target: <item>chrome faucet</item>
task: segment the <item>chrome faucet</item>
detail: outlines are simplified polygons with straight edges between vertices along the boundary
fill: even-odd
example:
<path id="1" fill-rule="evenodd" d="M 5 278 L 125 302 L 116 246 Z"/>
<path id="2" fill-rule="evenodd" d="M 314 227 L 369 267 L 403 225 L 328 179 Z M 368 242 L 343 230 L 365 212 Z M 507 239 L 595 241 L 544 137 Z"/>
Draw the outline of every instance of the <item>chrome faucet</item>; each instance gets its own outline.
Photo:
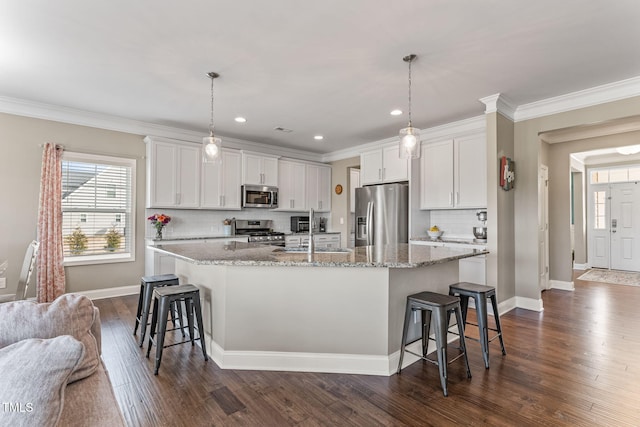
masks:
<path id="1" fill-rule="evenodd" d="M 310 254 L 314 253 L 314 241 L 313 237 L 314 219 L 314 209 L 310 207 L 309 214 L 309 236 L 308 249 L 308 253 Z"/>

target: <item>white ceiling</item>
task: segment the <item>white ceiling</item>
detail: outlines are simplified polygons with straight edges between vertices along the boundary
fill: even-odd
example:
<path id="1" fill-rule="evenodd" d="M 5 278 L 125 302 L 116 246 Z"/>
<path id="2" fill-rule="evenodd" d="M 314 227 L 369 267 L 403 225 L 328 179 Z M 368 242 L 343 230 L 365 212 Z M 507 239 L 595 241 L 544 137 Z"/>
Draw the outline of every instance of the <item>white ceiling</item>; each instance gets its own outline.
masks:
<path id="1" fill-rule="evenodd" d="M 221 1 L 113 0 L 100 2 L 61 0 L 4 1 L 0 18 L 0 95 L 193 130 L 207 133 L 210 103 L 208 71 L 216 71 L 222 76 L 215 81 L 215 110 L 216 134 L 321 153 L 326 153 L 394 136 L 406 123 L 406 114 L 397 118 L 388 114 L 394 107 L 407 111 L 407 65 L 401 58 L 412 52 L 419 56 L 413 66 L 413 125 L 425 128 L 479 115 L 485 110 L 478 99 L 498 92 L 520 105 L 640 75 L 640 0 L 601 1 L 597 0 L 401 0 L 390 2 L 363 0 L 322 0 Z M 287 134 L 272 130 L 276 125 L 294 130 Z M 239 114 L 249 119 L 244 125 L 233 122 Z M 314 134 L 325 135 L 325 141 L 314 141 Z"/>

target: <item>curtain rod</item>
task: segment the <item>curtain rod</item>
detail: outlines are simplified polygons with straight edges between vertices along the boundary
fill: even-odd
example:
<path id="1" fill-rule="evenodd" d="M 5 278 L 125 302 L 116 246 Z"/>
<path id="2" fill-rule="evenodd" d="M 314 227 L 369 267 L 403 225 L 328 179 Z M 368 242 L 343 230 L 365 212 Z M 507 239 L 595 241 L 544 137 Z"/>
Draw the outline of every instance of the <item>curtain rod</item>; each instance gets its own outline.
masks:
<path id="1" fill-rule="evenodd" d="M 147 156 L 139 156 L 124 155 L 115 153 L 111 153 L 87 150 L 79 149 L 81 150 L 73 150 L 68 152 L 85 154 L 105 156 L 118 157 L 132 159 L 145 159 Z M 61 144 L 55 144 L 56 146 L 66 151 L 66 147 Z M 44 148 L 45 144 L 41 143 L 37 145 L 41 148 Z"/>

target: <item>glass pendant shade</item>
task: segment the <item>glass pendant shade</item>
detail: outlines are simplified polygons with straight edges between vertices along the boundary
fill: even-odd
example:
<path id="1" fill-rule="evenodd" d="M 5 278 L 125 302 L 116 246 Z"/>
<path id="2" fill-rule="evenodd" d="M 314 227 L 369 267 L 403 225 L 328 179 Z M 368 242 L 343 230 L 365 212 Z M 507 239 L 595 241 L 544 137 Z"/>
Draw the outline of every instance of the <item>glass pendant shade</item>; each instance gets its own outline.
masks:
<path id="1" fill-rule="evenodd" d="M 399 145 L 399 157 L 402 159 L 411 159 L 420 157 L 420 133 L 419 129 L 412 127 L 408 127 L 400 130 L 399 133 L 400 138 Z"/>
<path id="2" fill-rule="evenodd" d="M 203 162 L 208 163 L 215 163 L 220 161 L 221 157 L 221 138 L 215 137 L 213 135 L 203 138 L 203 145 L 202 149 L 203 157 Z"/>

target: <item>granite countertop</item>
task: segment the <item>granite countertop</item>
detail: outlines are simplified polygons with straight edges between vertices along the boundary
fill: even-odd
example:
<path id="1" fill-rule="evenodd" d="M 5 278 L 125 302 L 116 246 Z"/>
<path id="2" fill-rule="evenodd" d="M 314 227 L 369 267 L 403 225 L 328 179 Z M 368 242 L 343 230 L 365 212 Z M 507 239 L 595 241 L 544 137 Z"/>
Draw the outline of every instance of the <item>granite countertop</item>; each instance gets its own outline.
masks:
<path id="1" fill-rule="evenodd" d="M 251 266 L 364 267 L 414 268 L 427 266 L 488 253 L 488 251 L 463 248 L 437 247 L 422 245 L 401 244 L 357 247 L 345 252 L 318 252 L 311 255 L 305 252 L 285 252 L 282 247 L 240 242 L 212 242 L 208 243 L 172 244 L 165 246 L 150 246 L 150 248 L 168 254 L 195 264 L 216 265 Z"/>
<path id="2" fill-rule="evenodd" d="M 247 235 L 212 235 L 210 236 L 184 236 L 168 237 L 166 236 L 161 239 L 157 239 L 154 237 L 146 237 L 147 240 L 153 240 L 156 244 L 165 241 L 189 241 L 208 240 L 219 239 L 242 238 L 247 238 Z"/>
<path id="3" fill-rule="evenodd" d="M 444 244 L 455 244 L 476 246 L 483 247 L 487 245 L 487 241 L 479 241 L 473 238 L 467 238 L 469 239 L 461 238 L 449 238 L 447 237 L 434 239 L 428 236 L 422 237 L 414 237 L 410 238 L 410 242 L 421 242 L 437 244 L 439 243 Z"/>

